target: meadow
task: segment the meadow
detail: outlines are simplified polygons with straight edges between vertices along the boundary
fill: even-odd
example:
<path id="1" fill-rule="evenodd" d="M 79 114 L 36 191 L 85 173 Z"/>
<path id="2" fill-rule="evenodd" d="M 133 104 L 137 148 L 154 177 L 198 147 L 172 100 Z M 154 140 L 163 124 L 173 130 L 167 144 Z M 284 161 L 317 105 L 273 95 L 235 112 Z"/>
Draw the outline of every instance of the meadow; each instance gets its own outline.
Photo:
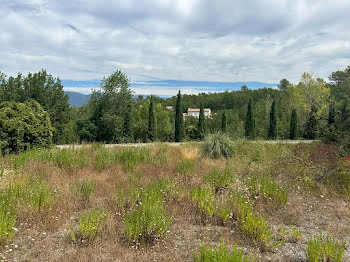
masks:
<path id="1" fill-rule="evenodd" d="M 9 155 L 1 159 L 0 186 L 0 261 L 216 261 L 350 261 L 349 245 L 350 241 L 350 159 L 340 157 L 335 147 L 320 142 L 292 144 L 237 140 L 232 143 L 232 151 L 221 154 L 208 153 L 209 149 L 199 143 L 193 142 L 174 146 L 166 143 L 154 143 L 140 147 L 119 147 L 107 148 L 99 143 L 76 148 L 32 150 L 15 155 Z"/>

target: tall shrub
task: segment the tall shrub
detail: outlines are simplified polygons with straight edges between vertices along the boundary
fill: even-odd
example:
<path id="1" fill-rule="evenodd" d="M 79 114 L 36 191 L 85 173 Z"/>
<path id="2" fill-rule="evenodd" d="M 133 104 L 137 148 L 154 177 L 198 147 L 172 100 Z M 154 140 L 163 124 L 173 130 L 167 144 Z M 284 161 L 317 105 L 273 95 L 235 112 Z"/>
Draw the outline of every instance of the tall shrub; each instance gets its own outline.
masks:
<path id="1" fill-rule="evenodd" d="M 204 113 L 204 108 L 202 100 L 200 104 L 200 109 L 198 125 L 199 137 L 202 141 L 203 140 L 205 135 L 205 126 L 204 122 L 205 118 Z"/>
<path id="2" fill-rule="evenodd" d="M 180 90 L 179 91 L 177 97 L 176 103 L 175 114 L 175 142 L 179 142 L 183 140 L 184 134 L 184 124 L 182 106 L 182 96 Z"/>

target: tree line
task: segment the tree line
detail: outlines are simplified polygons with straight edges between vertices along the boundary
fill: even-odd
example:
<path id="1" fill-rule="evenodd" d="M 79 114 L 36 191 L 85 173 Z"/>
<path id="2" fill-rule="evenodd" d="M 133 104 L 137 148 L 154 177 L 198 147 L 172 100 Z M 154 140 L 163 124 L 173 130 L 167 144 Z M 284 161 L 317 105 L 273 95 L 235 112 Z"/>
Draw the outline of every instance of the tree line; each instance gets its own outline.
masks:
<path id="1" fill-rule="evenodd" d="M 331 73 L 329 83 L 308 73 L 302 74 L 299 84 L 293 84 L 282 78 L 277 89 L 267 88 L 251 90 L 245 85 L 238 91 L 215 93 L 201 93 L 197 95 L 182 95 L 180 91 L 177 96 L 165 99 L 155 96 L 133 96 L 129 78 L 119 70 L 107 77 L 103 78 L 99 89 L 92 92 L 89 101 L 82 107 L 70 107 L 59 78 L 55 78 L 44 70 L 34 74 L 30 73 L 26 76 L 19 74 L 14 77 L 0 73 L 0 146 L 2 151 L 17 152 L 32 146 L 45 146 L 53 144 L 88 142 L 119 143 L 161 141 L 203 140 L 208 133 L 221 132 L 228 134 L 232 139 L 242 138 L 253 139 L 324 139 L 328 141 L 344 141 L 348 139 L 350 120 L 349 100 L 350 96 L 350 66 L 344 70 Z M 199 119 L 189 116 L 184 119 L 183 114 L 188 108 L 200 108 Z M 204 108 L 211 108 L 213 114 L 207 119 L 204 115 Z M 166 110 L 166 106 L 173 106 L 173 111 Z M 46 130 L 45 135 L 40 131 L 33 130 Z M 41 136 L 46 138 L 40 140 Z"/>

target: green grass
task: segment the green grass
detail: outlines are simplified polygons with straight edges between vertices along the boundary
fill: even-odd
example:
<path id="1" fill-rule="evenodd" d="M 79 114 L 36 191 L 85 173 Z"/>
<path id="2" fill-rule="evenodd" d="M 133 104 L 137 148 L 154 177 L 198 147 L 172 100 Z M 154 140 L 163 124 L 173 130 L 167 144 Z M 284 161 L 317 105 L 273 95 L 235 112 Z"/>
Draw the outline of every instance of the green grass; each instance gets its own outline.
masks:
<path id="1" fill-rule="evenodd" d="M 306 250 L 306 254 L 308 261 L 313 262 L 341 262 L 343 259 L 345 248 L 346 243 L 344 242 L 340 243 L 335 239 L 329 236 L 325 237 L 321 234 L 318 236 L 314 236 L 309 238 L 308 245 Z"/>
<path id="2" fill-rule="evenodd" d="M 122 198 L 124 203 L 122 203 L 124 212 L 125 234 L 131 240 L 142 243 L 152 242 L 153 239 L 164 235 L 168 230 L 172 222 L 172 218 L 168 214 L 166 203 L 166 195 L 171 184 L 167 182 L 156 182 L 149 184 L 142 189 L 136 184 L 132 185 L 129 190 L 129 193 L 126 197 L 123 190 Z M 127 209 L 124 207 L 130 207 Z"/>
<path id="3" fill-rule="evenodd" d="M 130 172 L 134 171 L 137 166 L 141 163 L 150 163 L 152 159 L 151 158 L 150 152 L 148 147 L 138 147 L 133 148 L 127 147 L 129 148 L 121 148 L 117 150 L 113 150 L 112 155 L 112 161 L 115 163 L 119 163 L 123 165 L 124 169 L 126 172 Z"/>
<path id="4" fill-rule="evenodd" d="M 44 208 L 48 208 L 52 206 L 53 202 L 55 201 L 54 194 L 51 188 L 45 181 L 41 180 L 36 180 L 32 179 L 26 186 L 24 189 L 24 193 L 25 192 L 23 201 L 27 203 L 28 205 L 37 210 L 40 210 Z"/>
<path id="5" fill-rule="evenodd" d="M 109 166 L 110 162 L 110 152 L 105 148 L 103 147 L 99 148 L 99 147 L 95 149 L 95 167 L 98 171 L 102 171 L 106 169 Z"/>
<path id="6" fill-rule="evenodd" d="M 210 187 L 206 186 L 208 187 L 197 187 L 191 190 L 191 200 L 199 207 L 200 211 L 208 216 L 213 216 L 214 213 L 216 208 L 215 203 L 215 194 L 214 190 Z"/>
<path id="7" fill-rule="evenodd" d="M 16 204 L 16 196 L 11 193 L 13 192 L 7 191 L 4 191 L 0 192 L 0 244 L 3 244 L 7 242 L 12 236 L 14 232 L 14 230 L 13 229 L 16 223 L 17 218 L 17 214 L 15 206 Z"/>
<path id="8" fill-rule="evenodd" d="M 193 173 L 193 172 L 195 168 L 195 164 L 193 160 L 187 159 L 183 159 L 178 162 L 176 167 L 177 167 L 178 172 L 183 175 L 187 175 Z"/>
<path id="9" fill-rule="evenodd" d="M 229 251 L 227 246 L 222 242 L 221 242 L 219 247 L 215 249 L 210 245 L 204 245 L 202 242 L 201 246 L 201 250 L 199 255 L 195 254 L 194 257 L 194 262 L 252 262 L 256 261 L 255 258 L 246 255 L 245 256 L 242 248 L 238 248 L 234 245 L 233 244 L 232 251 L 232 252 Z"/>
<path id="10" fill-rule="evenodd" d="M 204 176 L 204 181 L 213 186 L 217 192 L 220 188 L 221 189 L 227 188 L 236 181 L 236 177 L 233 171 L 228 167 L 227 167 L 222 171 L 221 171 L 217 169 L 212 169 L 209 173 Z"/>
<path id="11" fill-rule="evenodd" d="M 84 204 L 87 204 L 89 201 L 91 194 L 95 193 L 96 189 L 96 184 L 86 179 L 82 179 L 84 180 L 74 183 L 71 187 L 71 191 L 77 196 L 81 198 Z"/>
<path id="12" fill-rule="evenodd" d="M 86 210 L 82 213 L 79 216 L 79 231 L 76 235 L 71 226 L 71 238 L 73 242 L 76 242 L 77 240 L 78 239 L 82 241 L 91 241 L 95 239 L 100 235 L 105 225 L 105 223 L 109 215 L 109 212 L 104 207 L 100 207 L 100 208 L 90 210 Z"/>
<path id="13" fill-rule="evenodd" d="M 250 193 L 254 196 L 261 196 L 271 200 L 275 203 L 279 205 L 284 205 L 287 203 L 288 199 L 288 195 L 285 189 L 277 185 L 278 184 L 269 177 L 271 176 L 265 175 L 253 175 L 247 179 L 247 183 Z"/>

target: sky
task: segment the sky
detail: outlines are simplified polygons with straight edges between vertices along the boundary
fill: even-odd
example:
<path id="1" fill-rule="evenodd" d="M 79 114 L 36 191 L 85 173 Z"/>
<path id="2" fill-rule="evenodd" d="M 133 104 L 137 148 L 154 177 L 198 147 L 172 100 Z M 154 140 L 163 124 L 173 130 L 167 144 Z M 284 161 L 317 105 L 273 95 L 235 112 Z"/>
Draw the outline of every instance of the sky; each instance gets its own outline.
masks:
<path id="1" fill-rule="evenodd" d="M 179 88 L 185 93 L 212 92 L 238 89 L 242 83 L 247 83 L 249 88 L 275 87 L 282 78 L 286 78 L 292 82 L 297 83 L 303 72 L 310 72 L 317 76 L 327 80 L 331 72 L 345 69 L 350 63 L 350 0 L 344 0 L 191 0 L 100 0 L 96 1 L 64 0 L 0 0 L 0 70 L 8 75 L 15 75 L 19 72 L 36 72 L 44 68 L 51 74 L 62 79 L 66 90 L 88 93 L 99 85 L 99 80 L 119 69 L 126 73 L 130 79 L 132 88 L 136 94 L 174 95 Z"/>

